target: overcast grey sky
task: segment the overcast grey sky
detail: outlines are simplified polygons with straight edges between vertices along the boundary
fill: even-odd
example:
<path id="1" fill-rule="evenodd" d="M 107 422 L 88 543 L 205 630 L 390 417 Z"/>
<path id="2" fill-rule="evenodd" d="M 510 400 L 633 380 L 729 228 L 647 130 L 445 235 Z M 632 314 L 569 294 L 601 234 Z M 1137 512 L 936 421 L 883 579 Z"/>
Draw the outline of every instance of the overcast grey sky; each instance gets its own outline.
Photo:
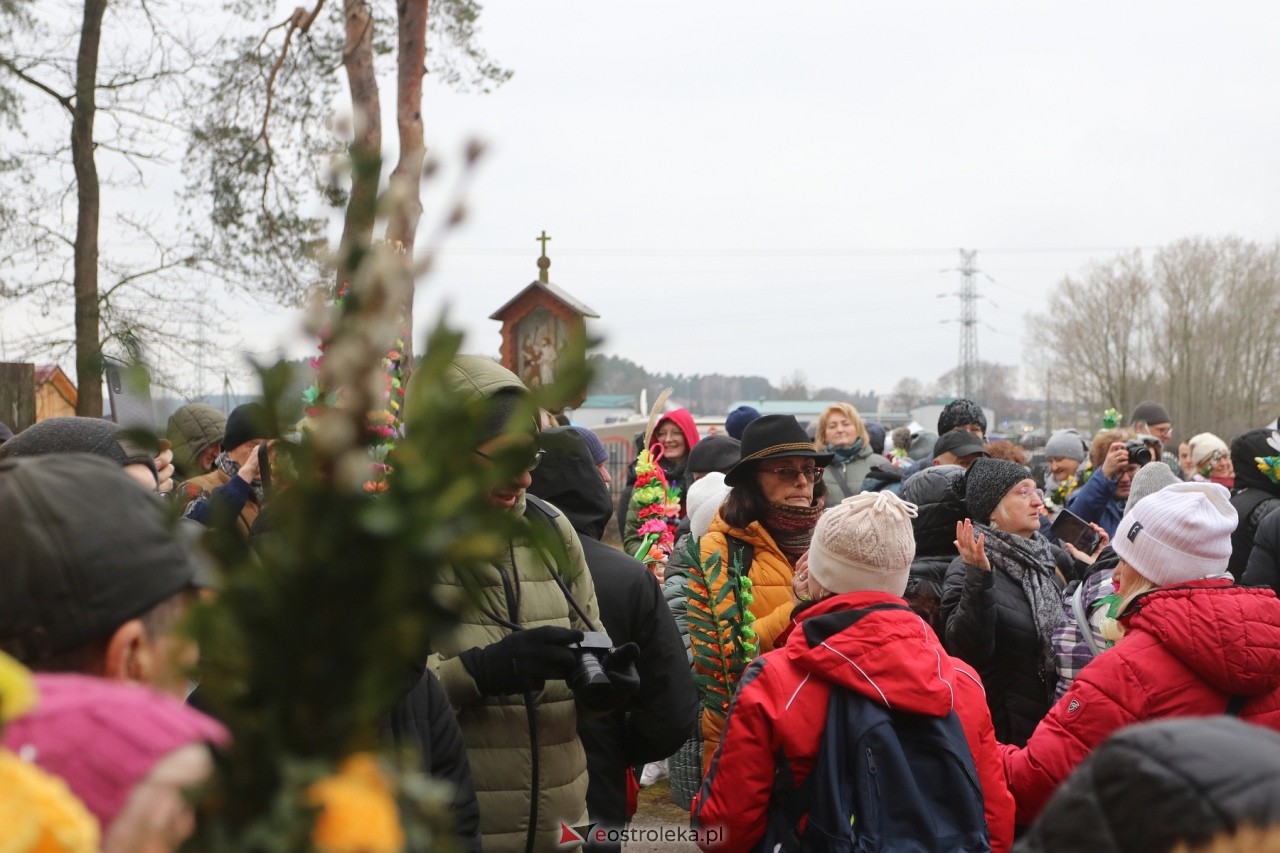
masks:
<path id="1" fill-rule="evenodd" d="M 552 280 L 600 312 L 605 349 L 656 370 L 763 374 L 776 382 L 798 368 L 815 384 L 888 391 L 904 375 L 931 381 L 955 365 L 958 347 L 958 299 L 936 297 L 958 289 L 958 247 L 977 249 L 979 266 L 996 281 L 981 281 L 980 357 L 1016 364 L 1025 354 L 1024 319 L 1062 276 L 1124 248 L 1153 247 L 1195 234 L 1275 240 L 1280 186 L 1280 123 L 1276 119 L 1280 5 L 1269 3 L 896 3 L 828 2 L 488 0 L 481 43 L 516 76 L 488 97 L 429 89 L 425 112 L 430 142 L 447 158 L 469 132 L 491 141 L 492 150 L 472 195 L 473 217 L 418 303 L 424 316 L 442 295 L 472 330 L 472 349 L 496 351 L 498 325 L 484 318 L 536 274 L 537 232 L 551 233 Z"/>
<path id="2" fill-rule="evenodd" d="M 499 328 L 487 316 L 535 277 L 539 230 L 551 233 L 552 280 L 597 311 L 605 352 L 626 356 L 653 371 L 761 374 L 776 382 L 800 369 L 812 384 L 886 392 L 904 375 L 931 382 L 957 362 L 959 300 L 937 296 L 958 290 L 958 247 L 976 249 L 983 271 L 979 353 L 984 359 L 1017 364 L 1025 354 L 1024 314 L 1037 310 L 1060 277 L 1130 247 L 1152 248 L 1194 234 L 1276 240 L 1280 174 L 1276 84 L 1280 77 L 1280 3 L 904 2 L 698 0 L 486 0 L 480 44 L 515 76 L 491 95 L 461 94 L 429 84 L 424 106 L 428 143 L 444 161 L 457 161 L 465 138 L 479 136 L 491 147 L 470 195 L 471 219 L 450 240 L 436 274 L 424 283 L 416 310 L 424 328 L 443 300 L 469 332 L 468 350 L 496 354 Z M 265 352 L 285 341 L 294 355 L 315 351 L 290 333 L 298 319 L 288 311 L 256 309 L 238 349 Z"/>

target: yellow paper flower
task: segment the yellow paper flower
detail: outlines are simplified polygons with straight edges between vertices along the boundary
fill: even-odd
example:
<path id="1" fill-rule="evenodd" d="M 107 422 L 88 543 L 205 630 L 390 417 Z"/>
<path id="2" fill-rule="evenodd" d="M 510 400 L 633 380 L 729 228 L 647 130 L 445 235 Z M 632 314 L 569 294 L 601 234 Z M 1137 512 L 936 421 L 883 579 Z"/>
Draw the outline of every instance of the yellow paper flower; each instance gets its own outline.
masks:
<path id="1" fill-rule="evenodd" d="M 34 705 L 36 696 L 33 679 L 30 673 L 23 665 L 7 654 L 0 652 L 0 723 L 6 722 L 22 715 Z"/>
<path id="2" fill-rule="evenodd" d="M 0 839 L 0 853 L 92 853 L 99 850 L 99 827 L 96 819 L 72 793 L 63 781 L 24 761 L 7 751 L 0 749 Z"/>
<path id="3" fill-rule="evenodd" d="M 308 788 L 308 802 L 321 808 L 314 825 L 312 839 L 317 848 L 324 853 L 400 853 L 404 848 L 405 840 L 391 786 L 374 757 L 367 753 L 357 753 L 345 759 L 337 774 L 315 782 Z"/>

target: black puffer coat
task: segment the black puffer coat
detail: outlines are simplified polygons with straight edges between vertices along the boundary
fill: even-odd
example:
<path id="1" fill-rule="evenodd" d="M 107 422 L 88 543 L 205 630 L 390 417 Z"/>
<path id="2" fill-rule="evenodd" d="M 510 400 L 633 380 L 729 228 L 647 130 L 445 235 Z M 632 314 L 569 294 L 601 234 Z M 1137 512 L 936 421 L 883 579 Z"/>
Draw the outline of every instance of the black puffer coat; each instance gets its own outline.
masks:
<path id="1" fill-rule="evenodd" d="M 982 676 L 998 742 L 1023 746 L 1053 703 L 1057 670 L 1044 660 L 1033 612 L 1020 583 L 999 568 L 988 571 L 968 564 L 959 556 L 949 566 L 944 584 L 942 608 L 946 626 L 944 643 L 948 651 L 973 666 Z M 1051 547 L 1059 572 L 1072 572 L 1072 560 L 1058 549 Z"/>
<path id="2" fill-rule="evenodd" d="M 1270 587 L 1280 595 L 1280 510 L 1273 510 L 1266 515 L 1258 526 L 1254 538 L 1247 566 L 1240 580 L 1241 585 Z"/>
<path id="3" fill-rule="evenodd" d="M 545 456 L 533 475 L 529 492 L 555 505 L 578 532 L 595 587 L 602 624 L 615 646 L 634 641 L 641 650 L 636 666 L 642 686 L 625 708 L 595 719 L 579 718 L 578 732 L 586 751 L 589 779 L 587 802 L 591 820 L 609 828 L 626 824 L 626 774 L 630 767 L 668 757 L 678 749 L 693 732 L 697 709 L 697 697 L 682 641 L 655 577 L 639 561 L 599 541 L 613 512 L 608 491 L 579 434 L 572 427 L 546 430 L 541 438 Z M 602 844 L 588 849 L 607 849 Z"/>
<path id="4" fill-rule="evenodd" d="M 1258 470 L 1255 458 L 1274 455 L 1279 452 L 1268 443 L 1273 431 L 1265 429 L 1254 429 L 1236 436 L 1231 443 L 1231 456 L 1235 471 L 1235 485 L 1230 501 L 1240 517 L 1232 537 L 1232 553 L 1227 569 L 1236 580 L 1240 581 L 1248 565 L 1254 545 L 1255 536 L 1262 520 L 1280 506 L 1280 484 L 1274 483 Z"/>
<path id="5" fill-rule="evenodd" d="M 917 506 L 918 514 L 912 521 L 916 552 L 903 598 L 941 637 L 946 633 L 941 604 L 946 571 L 958 554 L 954 544 L 956 523 L 968 517 L 964 501 L 964 468 L 956 465 L 927 467 L 903 484 L 901 498 Z"/>
<path id="6" fill-rule="evenodd" d="M 1160 721 L 1126 728 L 1107 740 L 1071 774 L 1053 796 L 1027 835 L 1014 847 L 1017 853 L 1049 853 L 1053 851 L 1091 851 L 1095 853 L 1164 853 L 1182 843 L 1197 849 L 1220 833 L 1229 834 L 1244 826 L 1276 827 L 1280 822 L 1280 733 L 1225 717 Z"/>
<path id="7" fill-rule="evenodd" d="M 437 677 L 430 670 L 412 675 L 412 688 L 398 703 L 384 723 L 384 735 L 398 746 L 416 746 L 419 751 L 422 769 L 434 778 L 453 784 L 452 814 L 459 848 L 468 851 L 481 851 L 478 803 L 462 735 L 452 706 Z"/>

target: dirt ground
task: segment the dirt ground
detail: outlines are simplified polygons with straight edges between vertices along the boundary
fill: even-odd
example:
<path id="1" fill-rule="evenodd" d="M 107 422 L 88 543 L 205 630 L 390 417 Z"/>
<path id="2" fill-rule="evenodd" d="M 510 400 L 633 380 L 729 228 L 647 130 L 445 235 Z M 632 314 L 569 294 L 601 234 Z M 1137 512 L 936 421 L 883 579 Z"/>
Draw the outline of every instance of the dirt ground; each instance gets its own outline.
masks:
<path id="1" fill-rule="evenodd" d="M 657 826 L 680 827 L 689 827 L 689 812 L 671 802 L 669 781 L 664 779 L 640 791 L 638 799 L 638 810 L 631 823 L 633 827 Z M 668 853 L 672 851 L 698 851 L 697 847 L 692 843 L 651 843 L 639 842 L 624 844 L 624 851 L 631 853 Z"/>

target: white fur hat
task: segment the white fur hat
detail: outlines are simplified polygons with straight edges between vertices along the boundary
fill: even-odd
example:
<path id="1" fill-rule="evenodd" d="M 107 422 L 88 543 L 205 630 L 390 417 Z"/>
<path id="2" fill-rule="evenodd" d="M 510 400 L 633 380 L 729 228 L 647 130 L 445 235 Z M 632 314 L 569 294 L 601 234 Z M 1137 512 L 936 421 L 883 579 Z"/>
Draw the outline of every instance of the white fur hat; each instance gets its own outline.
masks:
<path id="1" fill-rule="evenodd" d="M 866 492 L 847 498 L 820 518 L 814 532 L 809 551 L 809 573 L 825 589 L 836 594 L 858 591 L 878 591 L 900 596 L 905 592 L 910 566 L 915 556 L 915 543 L 911 520 L 917 513 L 916 505 L 901 500 L 889 491 Z"/>
<path id="2" fill-rule="evenodd" d="M 1231 536 L 1237 525 L 1238 515 L 1230 500 L 1228 491 L 1219 484 L 1206 482 L 1178 482 L 1148 496 L 1123 517 L 1112 540 L 1112 546 L 1118 555 L 1144 577 L 1161 586 L 1208 578 L 1223 577 L 1232 551 Z"/>

